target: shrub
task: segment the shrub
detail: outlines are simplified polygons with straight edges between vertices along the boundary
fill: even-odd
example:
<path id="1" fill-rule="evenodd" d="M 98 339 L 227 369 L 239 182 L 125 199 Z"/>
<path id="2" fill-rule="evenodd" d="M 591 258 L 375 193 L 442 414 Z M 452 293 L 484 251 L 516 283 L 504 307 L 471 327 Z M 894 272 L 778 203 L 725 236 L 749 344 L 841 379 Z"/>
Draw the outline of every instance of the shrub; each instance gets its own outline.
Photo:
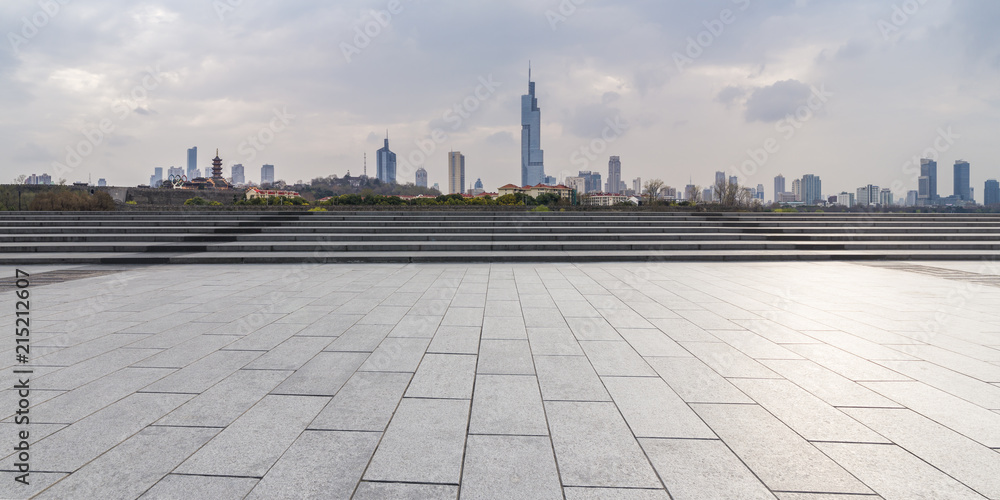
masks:
<path id="1" fill-rule="evenodd" d="M 29 204 L 28 209 L 34 211 L 113 211 L 115 207 L 113 198 L 107 193 L 102 191 L 91 195 L 78 191 L 63 190 L 40 193 Z"/>

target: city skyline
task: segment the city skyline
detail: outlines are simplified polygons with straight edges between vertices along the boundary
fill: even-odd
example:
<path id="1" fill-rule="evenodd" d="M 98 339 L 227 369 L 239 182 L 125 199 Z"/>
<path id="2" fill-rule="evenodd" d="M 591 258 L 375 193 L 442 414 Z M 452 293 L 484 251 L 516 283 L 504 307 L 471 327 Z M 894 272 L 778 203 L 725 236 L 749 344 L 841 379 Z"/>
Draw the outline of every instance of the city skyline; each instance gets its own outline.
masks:
<path id="1" fill-rule="evenodd" d="M 154 6 L 97 0 L 84 11 L 68 4 L 32 37 L 0 49 L 0 88 L 7 115 L 0 119 L 0 146 L 11 153 L 6 175 L 43 173 L 72 182 L 100 176 L 119 186 L 144 184 L 153 168 L 186 167 L 183 151 L 196 141 L 220 150 L 228 165 L 277 164 L 287 182 L 361 170 L 360 157 L 379 148 L 385 128 L 391 128 L 400 163 L 418 157 L 432 179 L 445 180 L 448 150 L 460 150 L 473 159 L 486 186 L 502 185 L 518 177 L 518 109 L 529 59 L 543 113 L 539 129 L 544 140 L 546 173 L 560 180 L 583 171 L 599 171 L 610 154 L 627 157 L 633 175 L 680 185 L 691 176 L 704 179 L 717 169 L 766 186 L 778 172 L 815 173 L 834 191 L 868 183 L 918 190 L 919 159 L 931 150 L 944 166 L 960 158 L 973 163 L 970 184 L 979 190 L 987 179 L 1000 177 L 1000 154 L 991 136 L 1000 121 L 997 34 L 988 21 L 1000 15 L 998 4 L 931 2 L 897 19 L 891 6 L 857 1 L 763 5 L 743 1 L 685 5 L 619 2 L 614 5 L 581 4 L 568 16 L 555 6 L 521 1 L 438 11 L 407 3 L 363 48 L 354 39 L 384 5 L 347 1 L 334 6 L 305 1 L 295 10 L 252 2 L 219 14 L 211 5 Z M 19 20 L 36 15 L 35 3 L 8 3 L 0 7 L 11 34 L 23 31 Z M 461 45 L 431 34 L 457 25 L 476 36 Z M 636 28 L 613 40 L 602 35 L 608 22 Z M 952 193 L 951 179 L 942 177 L 939 193 Z M 181 39 L 177 50 L 163 50 L 166 39 Z M 268 44 L 247 39 L 248 27 Z M 76 165 L 60 175 L 53 164 Z M 130 52 L 110 50 L 128 42 Z M 408 75 L 403 84 L 390 72 Z M 111 132 L 100 132 L 103 119 Z"/>

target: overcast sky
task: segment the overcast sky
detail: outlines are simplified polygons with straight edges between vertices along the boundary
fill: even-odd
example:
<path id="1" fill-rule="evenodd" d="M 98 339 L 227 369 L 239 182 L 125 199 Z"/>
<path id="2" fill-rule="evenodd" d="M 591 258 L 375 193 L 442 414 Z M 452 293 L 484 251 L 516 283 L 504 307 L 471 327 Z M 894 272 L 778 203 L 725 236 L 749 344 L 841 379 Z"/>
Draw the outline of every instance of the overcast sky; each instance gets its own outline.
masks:
<path id="1" fill-rule="evenodd" d="M 116 186 L 147 183 L 154 167 L 184 166 L 187 147 L 199 146 L 199 169 L 207 166 L 217 147 L 227 166 L 241 162 L 254 182 L 263 163 L 276 164 L 276 176 L 287 181 L 361 172 L 365 152 L 374 176 L 374 156 L 388 128 L 391 146 L 400 158 L 400 182 L 413 182 L 413 169 L 424 165 L 432 182 L 446 186 L 447 151 L 458 150 L 466 154 L 469 184 L 481 177 L 488 191 L 520 179 L 520 96 L 526 92 L 530 59 L 541 111 L 546 172 L 560 179 L 586 169 L 607 173 L 608 156 L 621 155 L 623 178 L 659 178 L 674 186 L 710 184 L 719 169 L 752 186 L 763 184 L 770 200 L 775 174 L 791 179 L 809 173 L 821 175 L 825 195 L 869 184 L 916 190 L 916 173 L 906 162 L 932 153 L 939 156 L 940 193 L 951 194 L 954 160 L 971 161 L 973 186 L 980 202 L 985 179 L 1000 177 L 1000 3 L 993 0 L 708 0 L 573 0 L 433 1 L 191 0 L 187 1 L 63 0 L 4 0 L 0 10 L 6 42 L 0 50 L 0 145 L 4 183 L 21 174 L 48 172 L 71 182 L 103 177 Z"/>

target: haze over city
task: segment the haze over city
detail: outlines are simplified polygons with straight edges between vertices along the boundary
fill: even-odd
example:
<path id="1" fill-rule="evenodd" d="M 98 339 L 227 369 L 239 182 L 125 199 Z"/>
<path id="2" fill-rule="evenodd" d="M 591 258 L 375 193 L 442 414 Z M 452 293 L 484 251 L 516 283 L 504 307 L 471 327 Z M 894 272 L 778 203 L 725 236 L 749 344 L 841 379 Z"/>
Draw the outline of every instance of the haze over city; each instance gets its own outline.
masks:
<path id="1" fill-rule="evenodd" d="M 935 156 L 946 173 L 955 160 L 968 160 L 978 199 L 985 180 L 1000 176 L 1000 150 L 994 136 L 1000 120 L 1000 37 L 992 23 L 1000 16 L 1000 5 L 983 1 L 859 2 L 720 0 L 700 3 L 639 1 L 457 2 L 393 1 L 284 4 L 246 1 L 156 2 L 93 1 L 85 3 L 6 1 L 0 8 L 8 37 L 0 53 L 1 147 L 9 153 L 4 175 L 48 173 L 71 182 L 101 177 L 118 186 L 146 183 L 153 167 L 185 167 L 187 147 L 199 146 L 202 169 L 218 147 L 226 167 L 241 162 L 251 173 L 270 163 L 285 182 L 360 172 L 367 153 L 370 174 L 387 129 L 400 163 L 399 182 L 413 182 L 413 169 L 426 167 L 431 184 L 447 185 L 447 152 L 460 150 L 466 157 L 469 183 L 480 177 L 489 191 L 520 179 L 520 96 L 526 92 L 530 59 L 539 103 L 546 174 L 561 179 L 583 170 L 606 171 L 609 155 L 621 156 L 623 180 L 660 178 L 675 187 L 712 184 L 716 170 L 739 176 L 741 184 L 772 186 L 774 176 L 820 175 L 827 195 L 869 184 L 901 187 L 896 196 L 917 188 L 919 157 Z M 78 166 L 59 176 L 53 163 L 68 164 L 67 147 L 80 153 L 81 140 L 93 144 Z M 938 191 L 951 192 L 951 176 L 942 174 Z M 747 154 L 770 143 L 767 160 Z M 111 127 L 95 141 L 102 121 Z"/>

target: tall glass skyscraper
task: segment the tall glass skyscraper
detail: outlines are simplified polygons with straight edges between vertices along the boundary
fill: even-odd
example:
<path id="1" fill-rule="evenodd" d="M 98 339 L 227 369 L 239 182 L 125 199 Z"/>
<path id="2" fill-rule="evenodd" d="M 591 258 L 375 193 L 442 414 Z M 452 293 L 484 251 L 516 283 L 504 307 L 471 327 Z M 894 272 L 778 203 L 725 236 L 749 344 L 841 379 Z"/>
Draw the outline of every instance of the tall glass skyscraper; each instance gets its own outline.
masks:
<path id="1" fill-rule="evenodd" d="M 428 188 L 428 174 L 425 168 L 420 168 L 416 171 L 415 178 L 415 185 L 419 187 Z"/>
<path id="2" fill-rule="evenodd" d="M 811 174 L 807 174 L 802 179 L 801 186 L 803 197 L 802 201 L 808 205 L 822 203 L 823 199 L 822 194 L 822 188 L 821 179 L 817 176 Z"/>
<path id="3" fill-rule="evenodd" d="M 459 152 L 450 152 L 448 158 L 449 185 L 448 194 L 463 194 L 465 189 L 465 157 Z"/>
<path id="4" fill-rule="evenodd" d="M 261 173 L 261 185 L 269 184 L 273 184 L 275 181 L 275 167 L 272 165 L 268 165 L 266 164 L 262 166 Z"/>
<path id="5" fill-rule="evenodd" d="M 540 111 L 535 94 L 535 83 L 531 81 L 531 72 L 529 64 L 529 93 L 522 96 L 522 143 L 521 184 L 533 186 L 544 183 L 545 179 L 543 151 L 540 144 Z"/>
<path id="6" fill-rule="evenodd" d="M 970 163 L 965 161 L 959 160 L 954 164 L 954 196 L 965 201 L 972 201 L 970 178 Z"/>
<path id="7" fill-rule="evenodd" d="M 391 184 L 396 182 L 396 169 L 397 165 L 396 154 L 389 149 L 389 141 L 387 132 L 387 136 L 384 142 L 384 147 L 377 151 L 377 178 L 383 183 Z"/>
<path id="8" fill-rule="evenodd" d="M 609 173 L 605 192 L 613 194 L 618 194 L 622 192 L 621 185 L 622 187 L 621 176 L 621 162 L 619 156 L 611 156 L 609 162 Z"/>
<path id="9" fill-rule="evenodd" d="M 934 204 L 938 201 L 937 178 L 937 162 L 929 159 L 921 159 L 921 177 L 927 177 L 926 186 L 926 193 L 923 188 L 920 191 L 920 196 L 926 199 L 928 204 Z"/>
<path id="10" fill-rule="evenodd" d="M 197 147 L 194 147 L 187 150 L 187 175 L 190 180 L 198 176 L 196 172 L 197 168 Z"/>

